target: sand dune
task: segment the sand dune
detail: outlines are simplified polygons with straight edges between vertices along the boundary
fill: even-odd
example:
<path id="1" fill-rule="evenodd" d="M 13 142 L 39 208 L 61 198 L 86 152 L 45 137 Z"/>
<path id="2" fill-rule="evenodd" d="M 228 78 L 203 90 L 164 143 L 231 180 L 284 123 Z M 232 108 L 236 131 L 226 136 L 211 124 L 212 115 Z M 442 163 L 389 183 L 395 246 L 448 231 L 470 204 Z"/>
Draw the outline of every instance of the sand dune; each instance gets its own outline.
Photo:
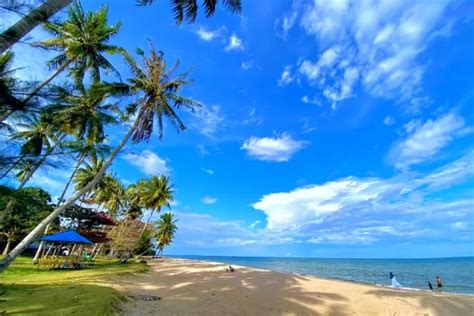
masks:
<path id="1" fill-rule="evenodd" d="M 387 315 L 395 316 L 414 315 L 420 316 L 429 315 L 472 315 L 474 310 L 474 297 L 456 295 L 395 290 L 380 287 L 277 273 L 270 271 L 238 267 L 235 273 L 225 273 L 225 265 L 185 260 L 161 259 L 159 260 L 150 260 L 151 271 L 147 274 L 116 279 L 113 284 L 130 298 L 122 305 L 122 314 L 127 315 L 277 315 Z M 161 299 L 146 301 L 151 296 L 157 296 Z"/>

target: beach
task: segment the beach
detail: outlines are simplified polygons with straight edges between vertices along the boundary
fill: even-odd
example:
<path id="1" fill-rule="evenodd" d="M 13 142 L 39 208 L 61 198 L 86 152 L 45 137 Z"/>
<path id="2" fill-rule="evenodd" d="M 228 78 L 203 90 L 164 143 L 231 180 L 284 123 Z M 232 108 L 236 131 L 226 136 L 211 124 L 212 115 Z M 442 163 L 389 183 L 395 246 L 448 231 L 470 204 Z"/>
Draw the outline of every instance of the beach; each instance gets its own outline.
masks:
<path id="1" fill-rule="evenodd" d="M 474 309 L 474 296 L 401 290 L 397 290 L 383 287 L 297 275 L 285 274 L 267 270 L 235 266 L 236 272 L 225 272 L 226 265 L 220 263 L 165 258 L 149 260 L 150 272 L 139 275 L 117 277 L 110 283 L 127 297 L 120 310 L 122 315 L 150 315 L 154 314 L 165 315 L 418 315 L 470 315 Z"/>

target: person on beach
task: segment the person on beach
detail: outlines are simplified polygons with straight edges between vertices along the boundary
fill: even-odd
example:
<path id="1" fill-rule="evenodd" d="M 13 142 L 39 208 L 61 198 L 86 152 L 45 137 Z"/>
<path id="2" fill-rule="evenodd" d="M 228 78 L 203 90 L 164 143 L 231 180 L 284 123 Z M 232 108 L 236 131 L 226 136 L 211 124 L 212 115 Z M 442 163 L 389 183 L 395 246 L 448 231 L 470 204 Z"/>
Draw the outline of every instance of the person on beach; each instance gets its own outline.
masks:
<path id="1" fill-rule="evenodd" d="M 436 280 L 436 281 L 438 289 L 442 289 L 443 288 L 442 281 L 439 275 L 438 277 L 437 275 Z"/>
<path id="2" fill-rule="evenodd" d="M 402 286 L 401 285 L 396 279 L 395 275 L 391 272 L 390 271 L 390 275 L 391 285 L 392 287 L 398 289 Z"/>
<path id="3" fill-rule="evenodd" d="M 428 287 L 431 289 L 429 290 L 433 290 L 433 287 L 430 281 L 428 281 Z"/>
<path id="4" fill-rule="evenodd" d="M 231 266 L 228 267 L 228 269 L 227 267 L 225 271 L 228 272 L 233 272 L 236 270 Z"/>

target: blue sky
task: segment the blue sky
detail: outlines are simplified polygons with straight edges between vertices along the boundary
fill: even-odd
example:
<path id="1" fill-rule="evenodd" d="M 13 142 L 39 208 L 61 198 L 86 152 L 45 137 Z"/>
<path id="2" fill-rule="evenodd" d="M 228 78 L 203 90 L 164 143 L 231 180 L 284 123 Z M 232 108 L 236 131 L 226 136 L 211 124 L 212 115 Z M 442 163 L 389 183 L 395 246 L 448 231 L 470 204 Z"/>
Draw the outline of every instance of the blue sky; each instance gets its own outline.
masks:
<path id="1" fill-rule="evenodd" d="M 242 16 L 231 15 L 221 8 L 213 18 L 207 20 L 201 15 L 193 25 L 175 26 L 166 0 L 149 7 L 136 7 L 133 1 L 104 1 L 110 8 L 110 22 L 123 21 L 122 30 L 114 42 L 132 51 L 137 47 L 146 48 L 149 37 L 171 63 L 180 58 L 182 71 L 193 66 L 192 77 L 196 82 L 183 92 L 205 105 L 195 113 L 180 113 L 189 130 L 179 134 L 167 127 L 162 142 L 156 138 L 147 143 L 128 147 L 113 165 L 113 170 L 127 183 L 155 174 L 169 174 L 176 189 L 176 200 L 172 208 L 179 220 L 176 242 L 165 252 L 175 254 L 324 257 L 433 257 L 474 255 L 474 189 L 474 110 L 474 40 L 474 7 L 471 1 L 244 1 Z M 59 191 L 67 170 L 45 170 L 34 178 L 35 184 L 45 185 L 54 193 Z M 22 70 L 23 75 L 41 77 L 48 73 L 39 63 Z M 114 127 L 108 132 L 112 143 L 116 142 L 126 129 Z M 29 58 L 28 49 L 17 47 L 20 62 Z M 86 1 L 86 9 L 98 8 L 100 1 Z M 118 59 L 112 58 L 125 77 L 127 72 Z M 36 52 L 38 58 L 48 57 L 42 52 Z"/>

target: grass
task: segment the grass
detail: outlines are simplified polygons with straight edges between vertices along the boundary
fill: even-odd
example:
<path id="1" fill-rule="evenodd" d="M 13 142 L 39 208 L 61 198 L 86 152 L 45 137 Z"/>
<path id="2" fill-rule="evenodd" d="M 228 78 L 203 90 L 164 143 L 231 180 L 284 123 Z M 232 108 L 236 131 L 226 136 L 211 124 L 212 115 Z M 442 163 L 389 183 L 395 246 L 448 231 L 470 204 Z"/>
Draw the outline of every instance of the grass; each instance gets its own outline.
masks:
<path id="1" fill-rule="evenodd" d="M 6 291 L 0 298 L 0 315 L 6 314 L 19 315 L 111 315 L 123 297 L 115 289 L 108 287 L 106 283 L 102 282 L 107 276 L 146 272 L 148 268 L 145 264 L 131 262 L 126 264 L 122 264 L 114 260 L 97 260 L 94 266 L 85 268 L 81 270 L 37 270 L 36 266 L 31 263 L 31 257 L 20 257 L 0 276 L 2 285 L 1 289 Z"/>

